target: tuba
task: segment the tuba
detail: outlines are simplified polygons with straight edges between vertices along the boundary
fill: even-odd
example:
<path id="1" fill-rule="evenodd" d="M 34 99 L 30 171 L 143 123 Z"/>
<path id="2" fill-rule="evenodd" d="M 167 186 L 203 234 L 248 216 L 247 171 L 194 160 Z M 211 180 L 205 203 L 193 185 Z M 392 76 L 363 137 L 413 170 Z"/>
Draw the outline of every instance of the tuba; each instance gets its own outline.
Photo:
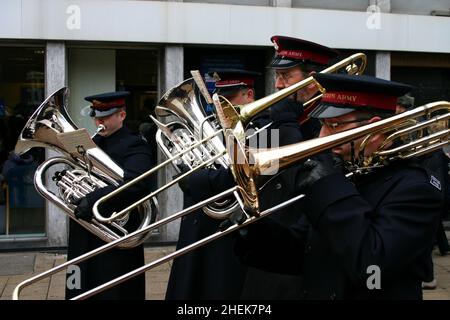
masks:
<path id="1" fill-rule="evenodd" d="M 185 151 L 194 144 L 206 137 L 213 136 L 210 140 L 189 151 L 172 163 L 173 166 L 178 173 L 182 173 L 181 165 L 191 170 L 212 159 L 214 156 L 225 153 L 225 146 L 221 137 L 214 134 L 222 130 L 215 120 L 214 115 L 207 116 L 202 102 L 200 89 L 198 83 L 193 77 L 186 80 L 169 90 L 160 100 L 155 109 L 155 113 L 159 117 L 160 121 L 152 116 L 150 116 L 158 128 L 156 135 L 156 141 L 160 149 L 168 159 Z M 238 205 L 234 199 L 228 198 L 210 204 L 202 208 L 205 213 L 209 216 L 216 219 L 223 219 L 227 217 L 237 209 Z M 229 168 L 229 157 L 225 154 L 206 167 L 214 169 L 218 167 Z"/>
<path id="2" fill-rule="evenodd" d="M 21 132 L 15 147 L 15 152 L 20 155 L 35 147 L 49 148 L 63 155 L 46 160 L 37 169 L 34 179 L 36 189 L 42 196 L 56 205 L 63 210 L 74 220 L 86 229 L 106 242 L 111 242 L 130 234 L 126 228 L 128 219 L 127 215 L 108 223 L 104 223 L 94 218 L 89 222 L 76 218 L 74 212 L 75 206 L 73 202 L 84 197 L 89 193 L 95 190 L 110 185 L 117 186 L 122 182 L 123 170 L 105 153 L 95 145 L 85 129 L 78 129 L 69 116 L 66 109 L 68 93 L 68 88 L 62 88 L 51 95 L 40 105 L 30 118 Z M 157 209 L 157 203 L 148 201 L 140 205 L 137 209 L 139 213 L 141 222 L 138 229 L 144 228 L 150 224 L 156 219 Z M 53 192 L 45 186 L 45 174 L 52 167 L 62 165 L 66 168 L 55 172 L 52 178 L 57 188 L 57 193 Z M 139 236 L 130 238 L 118 247 L 122 248 L 129 248 L 139 245 L 151 234 L 147 233 Z M 100 126 L 96 134 L 104 128 Z M 70 139 L 75 140 L 72 144 Z"/>

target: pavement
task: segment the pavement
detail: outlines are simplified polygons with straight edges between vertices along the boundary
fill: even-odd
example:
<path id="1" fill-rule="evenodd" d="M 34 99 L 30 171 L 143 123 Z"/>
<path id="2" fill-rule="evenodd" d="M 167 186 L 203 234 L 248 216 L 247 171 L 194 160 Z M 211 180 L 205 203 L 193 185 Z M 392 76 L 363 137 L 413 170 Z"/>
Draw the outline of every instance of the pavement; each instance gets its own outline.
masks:
<path id="1" fill-rule="evenodd" d="M 62 253 L 40 252 L 20 252 L 18 253 L 0 253 L 0 300 L 11 300 L 13 290 L 18 284 L 34 275 L 42 272 L 60 264 L 66 261 L 66 255 Z M 23 300 L 64 300 L 65 275 L 65 271 L 62 271 L 48 278 L 44 279 L 24 289 L 19 297 Z M 440 256 L 436 249 L 433 253 L 434 270 L 438 285 L 436 289 L 432 290 L 424 290 L 424 300 L 450 300 L 450 255 Z M 172 262 L 170 261 L 146 272 L 146 300 L 163 300 L 165 295 L 169 275 Z M 174 251 L 175 246 L 162 246 L 158 247 L 145 247 L 145 260 L 147 264 Z"/>
<path id="2" fill-rule="evenodd" d="M 0 253 L 0 300 L 11 300 L 14 288 L 21 282 L 33 276 L 65 262 L 67 257 L 65 253 L 37 252 L 20 252 L 18 253 Z M 23 289 L 20 296 L 20 300 L 64 300 L 65 276 L 65 270 L 64 270 Z M 165 295 L 172 261 L 170 261 L 146 272 L 146 300 L 163 300 Z M 167 255 L 175 250 L 175 246 L 163 246 L 159 247 L 145 247 L 145 262 L 148 263 L 162 257 Z"/>

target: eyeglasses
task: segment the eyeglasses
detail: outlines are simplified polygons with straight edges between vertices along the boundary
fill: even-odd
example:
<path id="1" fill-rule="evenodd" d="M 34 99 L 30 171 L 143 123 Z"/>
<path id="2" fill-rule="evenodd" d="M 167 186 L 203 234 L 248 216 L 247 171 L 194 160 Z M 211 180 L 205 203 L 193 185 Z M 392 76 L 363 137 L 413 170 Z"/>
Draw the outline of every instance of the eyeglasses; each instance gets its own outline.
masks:
<path id="1" fill-rule="evenodd" d="M 281 78 L 284 81 L 282 82 L 287 82 L 293 77 L 298 74 L 301 74 L 302 72 L 298 70 L 299 71 L 289 72 L 276 72 L 275 79 L 277 80 Z"/>
<path id="2" fill-rule="evenodd" d="M 323 119 L 319 119 L 321 126 L 325 126 L 329 129 L 333 131 L 334 131 L 339 127 L 345 124 L 356 123 L 365 122 L 371 119 L 369 118 L 359 118 L 361 119 L 356 119 L 352 120 L 337 122 L 327 122 Z"/>

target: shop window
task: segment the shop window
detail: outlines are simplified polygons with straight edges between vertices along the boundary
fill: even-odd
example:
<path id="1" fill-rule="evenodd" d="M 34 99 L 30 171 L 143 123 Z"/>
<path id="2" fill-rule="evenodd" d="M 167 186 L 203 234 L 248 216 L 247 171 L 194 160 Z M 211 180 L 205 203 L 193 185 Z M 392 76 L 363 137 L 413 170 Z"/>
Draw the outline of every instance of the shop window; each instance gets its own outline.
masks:
<path id="1" fill-rule="evenodd" d="M 158 89 L 158 50 L 142 49 L 78 48 L 69 48 L 68 61 L 68 85 L 70 90 L 69 101 L 69 114 L 79 128 L 87 128 L 92 135 L 96 129 L 93 121 L 85 111 L 89 109 L 89 103 L 85 100 L 85 96 L 114 91 L 129 91 L 130 95 L 127 99 L 127 116 L 124 124 L 133 132 L 142 134 L 151 145 L 153 155 L 156 163 L 156 145 L 154 144 L 156 129 L 149 116 L 153 111 L 157 102 Z"/>
<path id="2" fill-rule="evenodd" d="M 257 79 L 255 84 L 256 98 L 262 98 L 265 94 L 265 87 L 264 76 L 268 59 L 267 49 L 255 49 L 233 48 L 203 48 L 194 47 L 190 48 L 185 48 L 185 79 L 192 77 L 190 70 L 199 70 L 201 74 L 204 78 L 209 91 L 213 92 L 214 86 L 214 79 L 209 77 L 208 72 L 220 69 L 241 69 L 259 72 L 262 75 Z"/>
<path id="3" fill-rule="evenodd" d="M 34 174 L 38 165 L 43 161 L 45 154 L 41 148 L 35 148 L 19 157 L 13 153 L 18 136 L 28 119 L 44 99 L 44 66 L 45 52 L 43 48 L 37 47 L 0 47 L 0 237 L 23 235 L 45 235 L 45 201 L 37 192 L 34 187 Z"/>
<path id="4" fill-rule="evenodd" d="M 411 93 L 415 98 L 415 105 L 418 106 L 431 102 L 450 99 L 450 54 L 423 53 L 393 52 L 391 55 L 391 80 L 405 83 L 415 86 Z"/>
<path id="5" fill-rule="evenodd" d="M 366 75 L 371 76 L 375 76 L 376 71 L 375 70 L 375 57 L 376 55 L 374 51 L 363 50 L 355 49 L 350 50 L 346 49 L 340 49 L 338 48 L 336 49 L 339 53 L 339 55 L 331 61 L 330 60 L 330 65 L 332 65 L 354 54 L 359 53 L 363 53 L 366 55 L 367 59 L 367 63 L 363 74 Z M 346 73 L 345 69 L 341 69 L 339 73 Z"/>
<path id="6" fill-rule="evenodd" d="M 146 138 L 152 150 L 153 163 L 156 163 L 157 146 L 155 142 L 156 126 L 150 118 L 158 101 L 158 50 L 132 50 L 120 49 L 116 51 L 116 91 L 130 91 L 130 96 L 127 101 L 127 116 L 125 124 L 132 132 L 139 133 Z"/>

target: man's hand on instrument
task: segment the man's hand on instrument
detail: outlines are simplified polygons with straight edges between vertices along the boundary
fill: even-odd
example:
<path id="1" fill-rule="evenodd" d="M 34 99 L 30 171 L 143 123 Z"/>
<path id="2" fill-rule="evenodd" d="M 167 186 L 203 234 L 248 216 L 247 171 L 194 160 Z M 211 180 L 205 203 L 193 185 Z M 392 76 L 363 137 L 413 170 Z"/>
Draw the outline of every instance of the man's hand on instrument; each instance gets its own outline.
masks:
<path id="1" fill-rule="evenodd" d="M 343 163 L 342 159 L 338 156 L 330 153 L 323 153 L 317 155 L 301 164 L 298 171 L 296 181 L 296 190 L 299 194 L 303 193 L 303 194 L 307 193 L 309 188 L 316 182 L 321 179 L 329 175 L 337 173 L 342 171 L 342 167 Z"/>
<path id="2" fill-rule="evenodd" d="M 294 100 L 289 98 L 285 98 L 274 105 L 270 109 L 270 115 L 271 119 L 275 122 L 277 121 L 284 122 L 288 120 L 292 120 L 297 121 L 302 114 L 304 109 L 302 104 Z"/>
<path id="3" fill-rule="evenodd" d="M 184 193 L 189 194 L 190 192 L 189 184 L 188 182 L 188 178 L 186 177 L 177 182 L 180 188 Z M 180 172 L 172 177 L 172 180 L 177 178 L 190 170 L 191 169 L 187 166 L 183 164 L 180 164 L 176 166 L 179 168 Z"/>
<path id="4" fill-rule="evenodd" d="M 93 219 L 92 205 L 90 205 L 86 197 L 79 199 L 78 199 L 72 202 L 75 206 L 76 205 L 74 212 L 77 219 L 81 219 L 89 222 Z"/>

